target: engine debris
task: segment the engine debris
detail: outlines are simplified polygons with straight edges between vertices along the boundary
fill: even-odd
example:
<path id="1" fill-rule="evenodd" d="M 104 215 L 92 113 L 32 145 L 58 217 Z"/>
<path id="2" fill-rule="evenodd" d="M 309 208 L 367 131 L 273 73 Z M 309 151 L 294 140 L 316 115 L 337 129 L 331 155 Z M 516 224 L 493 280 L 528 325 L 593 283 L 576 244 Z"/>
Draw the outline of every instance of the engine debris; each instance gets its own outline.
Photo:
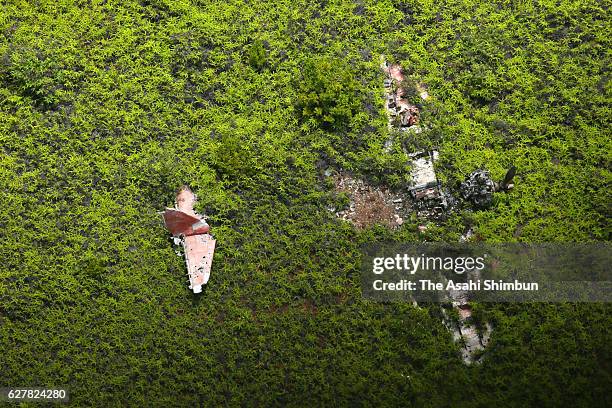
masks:
<path id="1" fill-rule="evenodd" d="M 472 172 L 460 186 L 460 193 L 463 198 L 472 202 L 477 208 L 487 208 L 492 202 L 493 192 L 503 191 L 506 192 L 510 190 L 514 187 L 512 181 L 516 172 L 516 167 L 512 166 L 508 171 L 502 181 L 498 183 L 493 180 L 488 170 L 480 169 Z"/>
<path id="2" fill-rule="evenodd" d="M 460 192 L 463 198 L 472 202 L 476 207 L 483 208 L 488 207 L 492 202 L 493 193 L 495 190 L 495 184 L 489 172 L 485 170 L 477 170 L 472 172 L 460 186 Z"/>

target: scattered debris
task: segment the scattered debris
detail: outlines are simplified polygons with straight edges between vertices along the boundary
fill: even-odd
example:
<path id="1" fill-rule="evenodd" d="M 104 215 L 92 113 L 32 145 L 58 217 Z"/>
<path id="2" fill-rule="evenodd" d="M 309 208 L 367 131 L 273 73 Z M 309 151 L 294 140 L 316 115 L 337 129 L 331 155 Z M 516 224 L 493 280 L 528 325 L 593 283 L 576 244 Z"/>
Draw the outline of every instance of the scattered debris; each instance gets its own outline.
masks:
<path id="1" fill-rule="evenodd" d="M 448 294 L 453 308 L 458 312 L 458 320 L 451 319 L 445 309 L 442 309 L 445 317 L 444 322 L 448 329 L 452 332 L 454 340 L 462 345 L 461 352 L 463 361 L 467 364 L 481 361 L 482 353 L 489 342 L 492 330 L 492 325 L 487 321 L 480 333 L 474 323 L 472 317 L 472 308 L 469 303 L 469 293 L 465 290 L 451 290 Z M 478 270 L 467 271 L 469 280 L 477 280 L 480 278 Z"/>
<path id="2" fill-rule="evenodd" d="M 512 181 L 516 172 L 516 167 L 512 166 L 508 171 L 503 181 L 499 183 L 494 182 L 488 170 L 480 169 L 472 172 L 460 186 L 460 192 L 463 198 L 472 202 L 478 208 L 487 208 L 492 202 L 493 192 L 500 191 L 510 191 L 514 186 Z"/>
<path id="3" fill-rule="evenodd" d="M 475 326 L 471 321 L 471 307 L 468 305 L 454 307 L 459 311 L 459 318 L 457 322 L 451 322 L 447 315 L 444 322 L 453 335 L 454 341 L 461 344 L 461 356 L 465 364 L 480 363 L 482 360 L 482 354 L 489 342 L 492 330 L 491 324 L 487 322 L 481 335 Z"/>
<path id="4" fill-rule="evenodd" d="M 208 233 L 211 227 L 205 222 L 205 217 L 196 213 L 193 208 L 197 197 L 187 186 L 183 186 L 177 193 L 176 198 L 175 208 L 167 208 L 162 214 L 165 225 L 173 235 L 175 244 L 183 246 L 190 286 L 194 293 L 200 293 L 204 284 L 209 280 L 216 240 Z"/>
<path id="5" fill-rule="evenodd" d="M 411 161 L 412 168 L 411 175 L 412 182 L 409 191 L 416 204 L 417 215 L 432 218 L 440 218 L 449 206 L 449 197 L 442 189 L 435 173 L 434 162 L 438 157 L 438 151 L 422 151 L 411 153 L 405 152 Z M 384 85 L 385 89 L 385 104 L 389 119 L 389 127 L 401 130 L 411 130 L 418 134 L 423 130 L 418 124 L 420 112 L 418 108 L 408 102 L 405 98 L 408 93 L 406 89 L 402 88 L 405 78 L 402 68 L 397 64 L 389 64 L 381 55 L 381 67 L 385 73 Z M 429 96 L 423 84 L 417 84 L 416 88 L 422 99 L 426 100 Z M 385 150 L 389 152 L 393 144 L 393 140 L 388 140 L 385 144 Z"/>
<path id="6" fill-rule="evenodd" d="M 489 172 L 485 170 L 477 170 L 472 172 L 460 186 L 460 192 L 463 198 L 470 201 L 479 208 L 484 208 L 489 206 L 492 201 L 493 193 L 495 190 L 495 184 Z"/>
<path id="7" fill-rule="evenodd" d="M 438 158 L 438 151 L 423 151 L 407 154 L 411 161 L 411 178 L 412 182 L 409 190 L 415 202 L 415 207 L 419 216 L 434 219 L 443 218 L 447 212 L 456 206 L 456 201 L 448 190 L 442 188 L 441 184 L 438 180 L 435 171 L 434 163 Z"/>
<path id="8" fill-rule="evenodd" d="M 421 99 L 426 100 L 430 97 L 426 88 L 423 84 L 417 84 L 416 88 L 420 95 Z"/>
<path id="9" fill-rule="evenodd" d="M 335 190 L 348 194 L 350 200 L 348 208 L 337 210 L 333 208 L 331 210 L 336 212 L 336 216 L 345 220 L 352 222 L 356 228 L 361 229 L 371 225 L 380 224 L 384 225 L 390 228 L 396 228 L 402 225 L 405 219 L 413 210 L 410 204 L 409 198 L 399 193 L 395 193 L 384 187 L 378 187 L 372 186 L 362 180 L 354 178 L 346 174 L 341 174 L 334 176 Z"/>
<path id="10" fill-rule="evenodd" d="M 411 161 L 411 183 L 409 190 L 418 216 L 433 219 L 440 218 L 459 204 L 448 189 L 444 190 L 435 173 L 435 162 L 438 158 L 438 151 L 406 152 Z M 462 358 L 467 365 L 479 360 L 481 353 L 488 343 L 492 328 L 489 322 L 485 323 L 485 329 L 479 334 L 472 322 L 472 309 L 468 302 L 467 292 L 457 291 L 449 294 L 453 307 L 457 310 L 459 318 L 454 323 L 443 308 L 445 323 L 452 333 L 454 338 L 462 343 Z M 385 105 L 389 118 L 389 127 L 401 130 L 411 130 L 419 134 L 423 129 L 418 125 L 419 111 L 417 107 L 408 103 L 405 99 L 407 92 L 401 86 L 404 82 L 404 76 L 401 67 L 396 64 L 389 64 L 382 55 L 382 68 L 387 76 L 384 81 L 385 93 Z M 501 183 L 494 183 L 488 171 L 482 170 L 472 173 L 460 187 L 460 193 L 465 200 L 470 200 L 476 207 L 487 207 L 492 201 L 493 191 L 508 191 L 513 187 L 512 180 L 516 170 L 513 166 Z M 416 90 L 424 101 L 430 97 L 423 84 L 417 84 Z M 469 241 L 474 232 L 470 229 L 461 238 L 462 242 Z M 390 139 L 385 144 L 385 150 L 390 151 L 394 141 Z M 425 225 L 419 225 L 418 230 L 422 235 L 427 229 Z"/>
<path id="11" fill-rule="evenodd" d="M 411 173 L 412 183 L 409 190 L 415 202 L 414 206 L 419 216 L 436 219 L 443 218 L 444 214 L 457 206 L 458 202 L 453 196 L 448 189 L 444 189 L 436 176 L 434 163 L 438 157 L 438 151 L 421 151 L 410 153 L 406 152 L 411 161 L 412 169 Z M 401 130 L 412 130 L 418 134 L 423 129 L 418 125 L 419 117 L 419 109 L 407 101 L 405 97 L 410 93 L 405 88 L 405 77 L 401 66 L 397 64 L 390 64 L 381 54 L 381 67 L 385 74 L 384 84 L 385 92 L 385 105 L 389 118 L 389 127 Z M 461 184 L 460 191 L 462 198 L 469 201 L 479 208 L 486 207 L 492 203 L 493 191 L 508 191 L 513 188 L 512 180 L 517 169 L 513 166 L 508 172 L 502 183 L 495 183 L 487 170 L 479 170 L 474 172 Z M 415 89 L 423 100 L 427 100 L 430 96 L 424 84 L 416 83 Z M 385 142 L 385 151 L 390 151 L 394 141 L 390 139 Z"/>
<path id="12" fill-rule="evenodd" d="M 439 192 L 440 184 L 436 176 L 434 168 L 434 161 L 438 159 L 438 152 L 434 151 L 424 152 L 422 151 L 409 154 L 408 156 L 412 159 L 411 166 L 412 164 L 411 174 L 412 184 L 409 191 L 415 199 L 427 199 L 439 197 Z"/>
<path id="13" fill-rule="evenodd" d="M 466 232 L 466 233 L 461 236 L 459 241 L 462 243 L 467 242 L 469 242 L 474 235 L 474 232 L 472 228 L 470 227 Z"/>
<path id="14" fill-rule="evenodd" d="M 406 89 L 402 88 L 402 84 L 405 78 L 402 68 L 397 64 L 390 64 L 385 60 L 384 56 L 381 56 L 381 67 L 385 73 L 386 77 L 383 84 L 385 88 L 385 105 L 389 118 L 389 126 L 393 128 L 395 124 L 400 130 L 407 130 L 417 125 L 419 121 L 419 109 L 415 106 L 409 103 L 406 97 L 408 93 Z M 418 89 L 422 99 L 426 100 L 429 96 L 422 86 Z"/>
<path id="15" fill-rule="evenodd" d="M 445 317 L 444 323 L 448 329 L 452 332 L 454 340 L 461 345 L 461 353 L 463 361 L 468 365 L 475 362 L 479 363 L 482 361 L 483 353 L 490 339 L 493 327 L 489 322 L 485 322 L 483 328 L 479 331 L 473 322 L 472 313 L 472 308 L 469 302 L 469 292 L 466 290 L 449 290 L 448 295 L 451 305 L 457 312 L 458 316 L 457 320 L 451 319 L 444 308 L 442 310 Z M 458 240 L 463 243 L 470 241 L 474 234 L 474 230 L 470 227 Z M 480 279 L 480 272 L 475 269 L 467 271 L 467 280 L 476 281 Z"/>
<path id="16" fill-rule="evenodd" d="M 504 178 L 501 183 L 496 183 L 496 191 L 502 191 L 507 192 L 513 189 L 514 187 L 513 180 L 516 173 L 517 168 L 513 165 L 512 165 L 507 172 Z"/>
<path id="17" fill-rule="evenodd" d="M 361 180 L 356 179 L 344 174 L 334 176 L 336 191 L 347 193 L 350 199 L 348 208 L 339 210 L 329 208 L 337 217 L 350 221 L 359 229 L 375 224 L 382 224 L 394 229 L 402 225 L 405 218 L 416 212 L 418 216 L 430 219 L 438 219 L 458 206 L 459 202 L 450 191 L 442 186 L 435 173 L 435 161 L 440 157 L 437 150 L 406 153 L 411 162 L 411 182 L 407 189 L 408 194 L 394 193 L 384 187 L 374 187 Z M 448 294 L 452 307 L 457 311 L 458 319 L 452 319 L 444 308 L 444 323 L 451 331 L 455 340 L 461 343 L 463 361 L 467 364 L 481 361 L 483 352 L 489 341 L 492 329 L 491 323 L 486 322 L 479 332 L 474 324 L 467 291 L 452 291 Z M 381 64 L 386 76 L 384 80 L 385 94 L 385 105 L 389 118 L 389 127 L 401 130 L 411 130 L 418 133 L 423 130 L 418 124 L 420 110 L 405 99 L 407 92 L 401 87 L 404 77 L 401 67 L 396 64 L 390 64 L 381 55 Z M 493 192 L 511 190 L 514 186 L 512 182 L 517 169 L 512 166 L 501 183 L 497 183 L 493 181 L 489 172 L 485 170 L 478 170 L 470 174 L 460 187 L 459 192 L 462 198 L 481 208 L 488 206 L 492 202 Z M 423 84 L 417 84 L 416 89 L 423 100 L 429 99 L 429 95 Z M 460 238 L 461 243 L 469 241 L 474 234 L 471 228 Z M 390 151 L 394 140 L 389 138 L 384 144 L 385 151 Z M 427 229 L 427 225 L 418 225 L 418 232 L 423 235 Z M 324 173 L 326 177 L 332 176 L 333 172 L 328 168 Z"/>

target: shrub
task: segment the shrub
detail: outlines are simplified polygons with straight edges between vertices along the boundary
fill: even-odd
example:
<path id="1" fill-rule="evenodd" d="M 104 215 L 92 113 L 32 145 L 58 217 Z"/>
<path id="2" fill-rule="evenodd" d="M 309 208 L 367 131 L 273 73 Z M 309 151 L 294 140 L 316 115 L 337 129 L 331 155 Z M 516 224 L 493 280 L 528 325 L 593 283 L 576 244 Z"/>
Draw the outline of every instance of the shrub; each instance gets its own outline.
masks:
<path id="1" fill-rule="evenodd" d="M 267 53 L 263 43 L 261 40 L 256 40 L 250 47 L 248 51 L 248 57 L 249 65 L 257 71 L 261 71 L 265 66 L 267 62 Z"/>
<path id="2" fill-rule="evenodd" d="M 297 101 L 297 109 L 302 121 L 306 123 L 313 123 L 325 130 L 344 130 L 349 126 L 352 118 L 362 105 L 358 93 L 359 85 L 349 64 L 342 60 L 329 57 L 311 58 L 306 61 L 300 81 L 297 85 L 298 94 Z"/>

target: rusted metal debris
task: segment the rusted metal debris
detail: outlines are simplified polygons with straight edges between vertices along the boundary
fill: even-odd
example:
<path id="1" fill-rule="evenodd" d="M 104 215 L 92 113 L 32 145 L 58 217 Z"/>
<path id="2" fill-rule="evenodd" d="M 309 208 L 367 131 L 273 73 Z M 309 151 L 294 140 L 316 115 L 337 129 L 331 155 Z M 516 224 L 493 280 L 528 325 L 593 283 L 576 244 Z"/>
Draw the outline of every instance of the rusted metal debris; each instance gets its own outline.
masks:
<path id="1" fill-rule="evenodd" d="M 386 76 L 384 83 L 386 98 L 386 107 L 389 117 L 390 126 L 393 127 L 393 124 L 397 124 L 400 130 L 404 130 L 412 127 L 418 124 L 420 112 L 418 108 L 408 102 L 407 98 L 408 92 L 402 87 L 405 77 L 402 68 L 397 64 L 389 64 L 382 55 L 382 68 Z M 420 89 L 420 95 L 422 99 L 428 99 L 428 94 L 424 89 Z"/>
<path id="2" fill-rule="evenodd" d="M 162 214 L 165 226 L 172 233 L 175 243 L 183 246 L 190 286 L 194 293 L 200 293 L 203 287 L 209 280 L 215 246 L 216 241 L 209 233 L 210 228 L 202 215 L 196 213 L 193 208 L 198 197 L 186 186 L 184 186 L 177 192 L 175 208 L 167 208 Z"/>
<path id="3" fill-rule="evenodd" d="M 473 172 L 467 177 L 465 181 L 461 183 L 460 190 L 461 194 L 464 199 L 469 200 L 478 208 L 483 208 L 487 207 L 492 203 L 493 193 L 495 190 L 495 183 L 488 171 L 480 169 Z"/>
<path id="4" fill-rule="evenodd" d="M 500 182 L 494 182 L 488 170 L 481 169 L 477 170 L 468 175 L 465 181 L 461 183 L 460 192 L 463 198 L 472 202 L 478 208 L 485 208 L 492 204 L 493 193 L 498 191 L 507 192 L 515 186 L 512 182 L 516 172 L 516 167 L 512 166 L 508 171 L 504 179 Z"/>

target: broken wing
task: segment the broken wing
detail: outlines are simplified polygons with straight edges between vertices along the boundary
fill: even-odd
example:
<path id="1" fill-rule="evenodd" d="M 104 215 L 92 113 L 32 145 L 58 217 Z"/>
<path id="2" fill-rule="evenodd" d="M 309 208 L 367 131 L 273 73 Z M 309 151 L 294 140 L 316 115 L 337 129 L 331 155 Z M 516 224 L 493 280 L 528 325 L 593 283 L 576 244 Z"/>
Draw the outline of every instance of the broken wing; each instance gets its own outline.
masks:
<path id="1" fill-rule="evenodd" d="M 196 233 L 204 233 L 208 232 L 208 225 L 199 218 L 176 209 L 168 208 L 162 213 L 165 225 L 174 236 L 185 235 L 190 235 Z"/>

